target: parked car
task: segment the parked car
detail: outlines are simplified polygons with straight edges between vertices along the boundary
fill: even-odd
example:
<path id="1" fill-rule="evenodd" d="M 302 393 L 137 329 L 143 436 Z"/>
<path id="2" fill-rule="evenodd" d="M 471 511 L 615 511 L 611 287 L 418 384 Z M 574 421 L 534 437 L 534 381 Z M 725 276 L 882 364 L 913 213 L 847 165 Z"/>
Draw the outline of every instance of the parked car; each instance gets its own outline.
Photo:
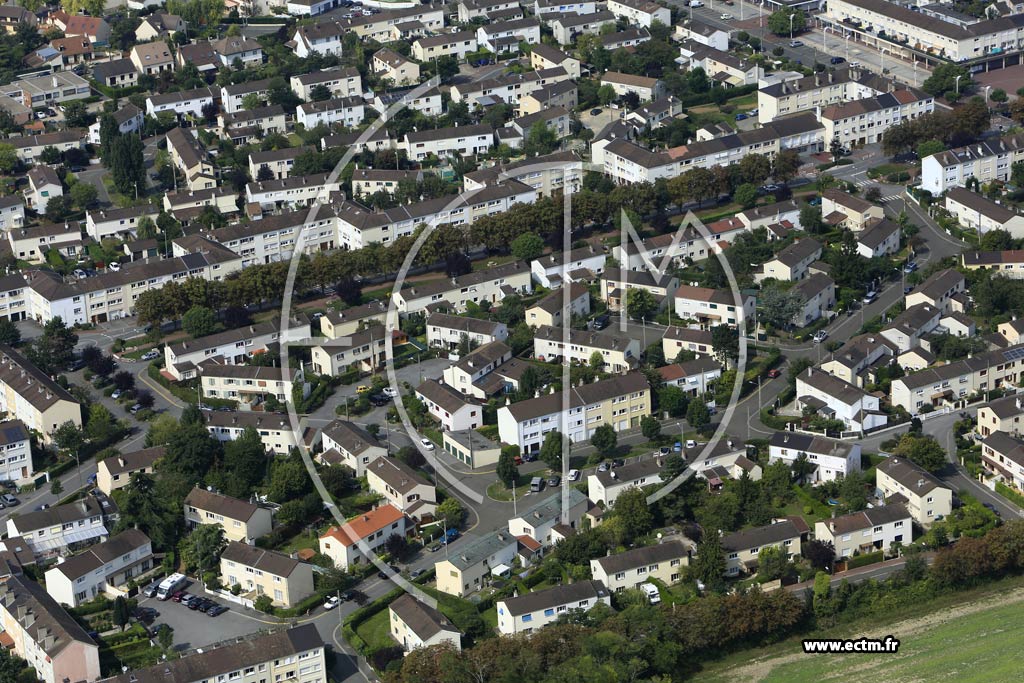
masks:
<path id="1" fill-rule="evenodd" d="M 218 616 L 223 613 L 229 611 L 228 607 L 221 604 L 216 604 L 206 611 L 207 616 L 214 617 Z"/>
<path id="2" fill-rule="evenodd" d="M 732 15 L 728 13 L 724 13 L 720 14 L 720 20 L 723 21 L 729 21 L 733 19 Z"/>
<path id="3" fill-rule="evenodd" d="M 803 46 L 803 42 L 799 40 L 791 40 L 788 47 L 795 48 Z"/>
<path id="4" fill-rule="evenodd" d="M 612 460 L 611 465 L 612 468 L 616 468 L 624 466 L 624 460 L 620 458 L 617 458 Z"/>
<path id="5" fill-rule="evenodd" d="M 735 120 L 738 121 L 746 120 L 748 118 L 747 114 L 743 113 L 737 113 L 735 116 Z"/>
<path id="6" fill-rule="evenodd" d="M 118 272 L 121 268 L 121 264 L 115 261 L 108 264 L 108 269 L 114 272 Z"/>
<path id="7" fill-rule="evenodd" d="M 161 355 L 159 351 L 155 349 L 152 349 L 141 356 L 141 360 L 145 361 L 149 361 L 157 358 Z"/>
<path id="8" fill-rule="evenodd" d="M 575 482 L 579 480 L 581 475 L 579 469 L 572 469 L 568 472 L 567 479 L 570 482 Z"/>
<path id="9" fill-rule="evenodd" d="M 391 400 L 382 394 L 375 394 L 369 397 L 370 403 L 377 407 L 381 407 L 388 404 L 387 403 Z"/>
<path id="10" fill-rule="evenodd" d="M 399 396 L 399 392 L 395 389 L 391 387 L 385 387 L 381 390 L 383 394 L 391 398 L 395 398 Z"/>
<path id="11" fill-rule="evenodd" d="M 141 404 L 135 403 L 130 409 L 130 413 L 134 415 L 138 413 L 142 408 Z"/>
<path id="12" fill-rule="evenodd" d="M 337 596 L 329 596 L 322 606 L 326 610 L 331 610 L 337 607 L 341 602 L 340 598 Z"/>
<path id="13" fill-rule="evenodd" d="M 111 393 L 111 398 L 115 400 L 119 399 L 123 394 L 123 392 L 119 389 L 115 389 L 115 391 Z"/>
<path id="14" fill-rule="evenodd" d="M 151 598 L 155 596 L 160 583 L 161 581 L 157 580 L 147 586 L 143 591 L 143 593 L 147 598 Z"/>
<path id="15" fill-rule="evenodd" d="M 20 504 L 20 501 L 14 496 L 10 494 L 4 494 L 0 496 L 0 501 L 2 501 L 5 507 L 11 507 Z"/>
<path id="16" fill-rule="evenodd" d="M 591 116 L 596 116 L 600 115 L 603 111 L 603 110 L 599 108 L 595 108 L 590 111 Z"/>
<path id="17" fill-rule="evenodd" d="M 604 329 L 609 325 L 610 319 L 607 314 L 603 314 L 594 318 L 591 325 L 592 329 L 596 330 L 600 330 Z"/>
<path id="18" fill-rule="evenodd" d="M 819 344 L 825 341 L 828 337 L 828 333 L 824 330 L 819 330 L 813 337 L 814 343 Z"/>
<path id="19" fill-rule="evenodd" d="M 547 485 L 551 487 L 556 487 L 560 485 L 561 481 L 560 476 L 552 476 L 547 479 Z"/>
<path id="20" fill-rule="evenodd" d="M 603 462 L 601 463 L 600 463 L 597 469 L 598 472 L 605 472 L 609 470 L 610 468 L 609 464 L 607 462 Z"/>
<path id="21" fill-rule="evenodd" d="M 834 56 L 830 58 L 830 63 L 834 65 L 837 65 L 842 63 L 845 62 L 845 58 L 840 56 Z"/>
<path id="22" fill-rule="evenodd" d="M 434 443 L 429 439 L 425 437 L 420 439 L 420 442 L 425 449 L 429 451 L 434 451 L 435 447 Z"/>
<path id="23" fill-rule="evenodd" d="M 171 597 L 171 601 L 174 602 L 181 603 L 183 599 L 187 598 L 190 595 L 185 591 L 180 591 L 173 593 Z"/>
<path id="24" fill-rule="evenodd" d="M 781 376 L 781 372 L 778 368 L 774 368 L 769 370 L 767 374 L 769 378 L 777 378 Z"/>
<path id="25" fill-rule="evenodd" d="M 362 394 L 367 393 L 371 391 L 371 387 L 364 385 L 359 385 L 356 390 L 357 394 Z"/>
<path id="26" fill-rule="evenodd" d="M 874 290 L 869 290 L 866 294 L 863 299 L 863 304 L 868 304 L 872 303 L 876 300 L 878 296 L 877 292 L 873 291 Z"/>

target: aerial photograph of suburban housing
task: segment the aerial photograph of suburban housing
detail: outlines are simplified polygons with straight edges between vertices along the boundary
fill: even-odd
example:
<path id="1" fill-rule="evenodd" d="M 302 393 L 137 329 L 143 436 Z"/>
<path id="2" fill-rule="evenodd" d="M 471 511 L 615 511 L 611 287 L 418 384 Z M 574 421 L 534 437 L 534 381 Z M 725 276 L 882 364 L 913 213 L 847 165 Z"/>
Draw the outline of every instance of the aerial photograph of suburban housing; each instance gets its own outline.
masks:
<path id="1" fill-rule="evenodd" d="M 986 0 L 7 0 L 0 20 L 0 683 L 728 683 L 1020 681 L 1024 599 L 1024 3 Z"/>

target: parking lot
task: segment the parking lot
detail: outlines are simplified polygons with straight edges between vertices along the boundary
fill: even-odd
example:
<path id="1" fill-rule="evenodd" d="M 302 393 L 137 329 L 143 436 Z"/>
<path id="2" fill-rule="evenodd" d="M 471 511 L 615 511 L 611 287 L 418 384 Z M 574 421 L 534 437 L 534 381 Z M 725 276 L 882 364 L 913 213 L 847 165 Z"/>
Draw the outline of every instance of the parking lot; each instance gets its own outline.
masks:
<path id="1" fill-rule="evenodd" d="M 161 601 L 155 598 L 142 598 L 138 605 L 155 609 L 159 613 L 151 626 L 166 624 L 172 628 L 174 633 L 174 648 L 181 650 L 207 646 L 211 644 L 251 633 L 262 628 L 269 628 L 276 623 L 265 615 L 213 597 L 207 596 L 231 609 L 215 617 L 211 617 L 202 612 L 191 610 L 186 606 L 170 601 Z"/>

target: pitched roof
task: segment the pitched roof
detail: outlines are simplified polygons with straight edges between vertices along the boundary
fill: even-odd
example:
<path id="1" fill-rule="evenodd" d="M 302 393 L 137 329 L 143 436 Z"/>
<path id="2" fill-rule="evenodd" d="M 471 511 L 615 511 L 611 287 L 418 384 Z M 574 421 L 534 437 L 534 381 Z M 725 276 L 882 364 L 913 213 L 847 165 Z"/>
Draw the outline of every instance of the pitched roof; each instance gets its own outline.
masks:
<path id="1" fill-rule="evenodd" d="M 566 409 L 595 403 L 616 397 L 639 392 L 649 392 L 650 386 L 642 373 L 634 372 L 578 386 L 569 387 L 567 391 L 547 394 L 515 403 L 506 407 L 517 422 L 559 412 Z M 569 393 L 569 405 L 563 404 L 563 393 Z"/>
<path id="2" fill-rule="evenodd" d="M 833 534 L 843 534 L 855 532 L 860 530 L 901 520 L 911 518 L 905 506 L 899 504 L 880 506 L 823 521 Z"/>
<path id="3" fill-rule="evenodd" d="M 422 641 L 426 642 L 437 634 L 443 632 L 462 634 L 438 610 L 418 600 L 411 594 L 405 593 L 391 603 L 388 608 Z"/>
<path id="4" fill-rule="evenodd" d="M 586 580 L 568 584 L 564 584 L 514 597 L 501 600 L 507 612 L 514 617 L 564 605 L 569 605 L 574 608 L 583 600 L 597 600 L 609 597 L 609 592 L 602 581 L 594 580 Z"/>
<path id="5" fill-rule="evenodd" d="M 232 540 L 224 549 L 221 554 L 222 559 L 232 561 L 247 567 L 251 567 L 275 576 L 284 577 L 290 576 L 301 563 L 297 560 L 285 554 L 276 551 L 260 548 Z"/>
<path id="6" fill-rule="evenodd" d="M 110 538 L 106 541 L 90 547 L 84 551 L 68 558 L 53 567 L 58 571 L 72 581 L 89 573 L 103 566 L 108 563 L 150 543 L 150 539 L 139 529 L 130 528 Z"/>
<path id="7" fill-rule="evenodd" d="M 681 540 L 667 540 L 655 545 L 644 546 L 620 553 L 598 558 L 594 561 L 598 563 L 607 575 L 613 576 L 619 572 L 627 571 L 634 568 L 670 560 L 688 557 L 689 549 Z"/>
<path id="8" fill-rule="evenodd" d="M 402 461 L 395 458 L 382 457 L 377 459 L 367 466 L 367 472 L 371 472 L 400 494 L 405 494 L 420 486 L 429 486 L 433 489 L 433 485 L 414 470 Z"/>
<path id="9" fill-rule="evenodd" d="M 0 345 L 0 380 L 24 400 L 38 410 L 43 411 L 60 401 L 65 401 L 79 405 L 76 399 L 49 376 L 11 347 L 6 345 Z"/>
<path id="10" fill-rule="evenodd" d="M 166 446 L 157 446 L 141 450 L 109 457 L 101 461 L 99 466 L 104 468 L 112 475 L 152 467 L 156 461 L 166 453 Z"/>
<path id="11" fill-rule="evenodd" d="M 780 542 L 801 536 L 802 531 L 792 519 L 786 519 L 772 524 L 739 531 L 725 536 L 721 539 L 721 545 L 724 551 L 733 552 L 746 550 Z"/>
<path id="12" fill-rule="evenodd" d="M 196 508 L 200 510 L 214 512 L 229 519 L 247 521 L 253 517 L 259 508 L 255 504 L 202 488 L 196 487 L 186 497 L 185 504 Z"/>
<path id="13" fill-rule="evenodd" d="M 51 597 L 41 585 L 15 572 L 0 584 L 0 600 L 4 605 L 3 609 L 16 620 L 48 658 L 55 657 L 71 644 L 76 642 L 87 648 L 93 649 L 98 647 L 82 626 Z"/>
<path id="14" fill-rule="evenodd" d="M 320 538 L 333 538 L 347 547 L 354 545 L 360 540 L 364 539 L 377 532 L 389 527 L 403 518 L 404 514 L 392 505 L 387 504 L 363 514 L 359 515 L 348 521 L 340 527 L 333 526 Z"/>
<path id="15" fill-rule="evenodd" d="M 877 471 L 884 473 L 917 495 L 921 496 L 937 488 L 947 488 L 933 475 L 909 459 L 896 457 L 884 458 L 877 466 Z"/>

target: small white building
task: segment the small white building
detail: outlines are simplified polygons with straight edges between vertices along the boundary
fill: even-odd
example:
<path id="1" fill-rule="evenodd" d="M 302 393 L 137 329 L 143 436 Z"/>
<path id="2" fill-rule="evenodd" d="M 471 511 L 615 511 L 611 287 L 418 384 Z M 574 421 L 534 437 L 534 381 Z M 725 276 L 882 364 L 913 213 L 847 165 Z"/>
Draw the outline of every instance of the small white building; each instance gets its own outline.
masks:
<path id="1" fill-rule="evenodd" d="M 865 431 L 884 426 L 888 420 L 887 415 L 881 411 L 878 397 L 870 395 L 859 388 L 825 372 L 809 368 L 797 377 L 796 388 L 797 404 L 803 408 L 808 408 L 827 417 L 843 421 L 850 430 Z"/>
<path id="2" fill-rule="evenodd" d="M 448 621 L 439 611 L 417 599 L 411 594 L 405 593 L 389 605 L 389 634 L 408 652 L 421 647 L 428 647 L 445 643 L 451 644 L 456 650 L 461 650 L 461 632 Z"/>
<path id="3" fill-rule="evenodd" d="M 791 467 L 798 458 L 804 457 L 812 465 L 817 467 L 805 480 L 816 484 L 841 478 L 854 471 L 861 471 L 861 444 L 836 440 L 816 435 L 785 431 L 773 433 L 769 441 L 769 463 L 773 463 L 781 460 Z"/>
<path id="4" fill-rule="evenodd" d="M 57 564 L 45 573 L 46 591 L 58 602 L 73 608 L 102 595 L 113 597 L 127 594 L 127 589 L 119 590 L 135 577 L 143 575 L 156 565 L 150 540 L 141 530 L 130 528 L 104 542 L 93 546 L 78 554 L 66 558 L 60 557 Z"/>
<path id="5" fill-rule="evenodd" d="M 319 540 L 319 551 L 330 558 L 336 568 L 344 570 L 368 560 L 359 546 L 360 541 L 365 542 L 372 553 L 376 553 L 393 534 L 404 538 L 406 534 L 406 519 L 403 513 L 394 506 L 387 504 L 355 517 L 340 527 L 332 526 Z"/>
<path id="6" fill-rule="evenodd" d="M 876 486 L 881 496 L 888 504 L 903 503 L 917 524 L 927 528 L 934 522 L 951 514 L 953 494 L 952 490 L 943 484 L 933 475 L 907 458 L 890 457 L 885 459 L 876 467 Z"/>
<path id="7" fill-rule="evenodd" d="M 498 632 L 503 635 L 530 634 L 570 614 L 586 612 L 598 604 L 611 605 L 610 593 L 601 581 L 589 580 L 556 586 L 551 588 L 497 601 Z"/>

